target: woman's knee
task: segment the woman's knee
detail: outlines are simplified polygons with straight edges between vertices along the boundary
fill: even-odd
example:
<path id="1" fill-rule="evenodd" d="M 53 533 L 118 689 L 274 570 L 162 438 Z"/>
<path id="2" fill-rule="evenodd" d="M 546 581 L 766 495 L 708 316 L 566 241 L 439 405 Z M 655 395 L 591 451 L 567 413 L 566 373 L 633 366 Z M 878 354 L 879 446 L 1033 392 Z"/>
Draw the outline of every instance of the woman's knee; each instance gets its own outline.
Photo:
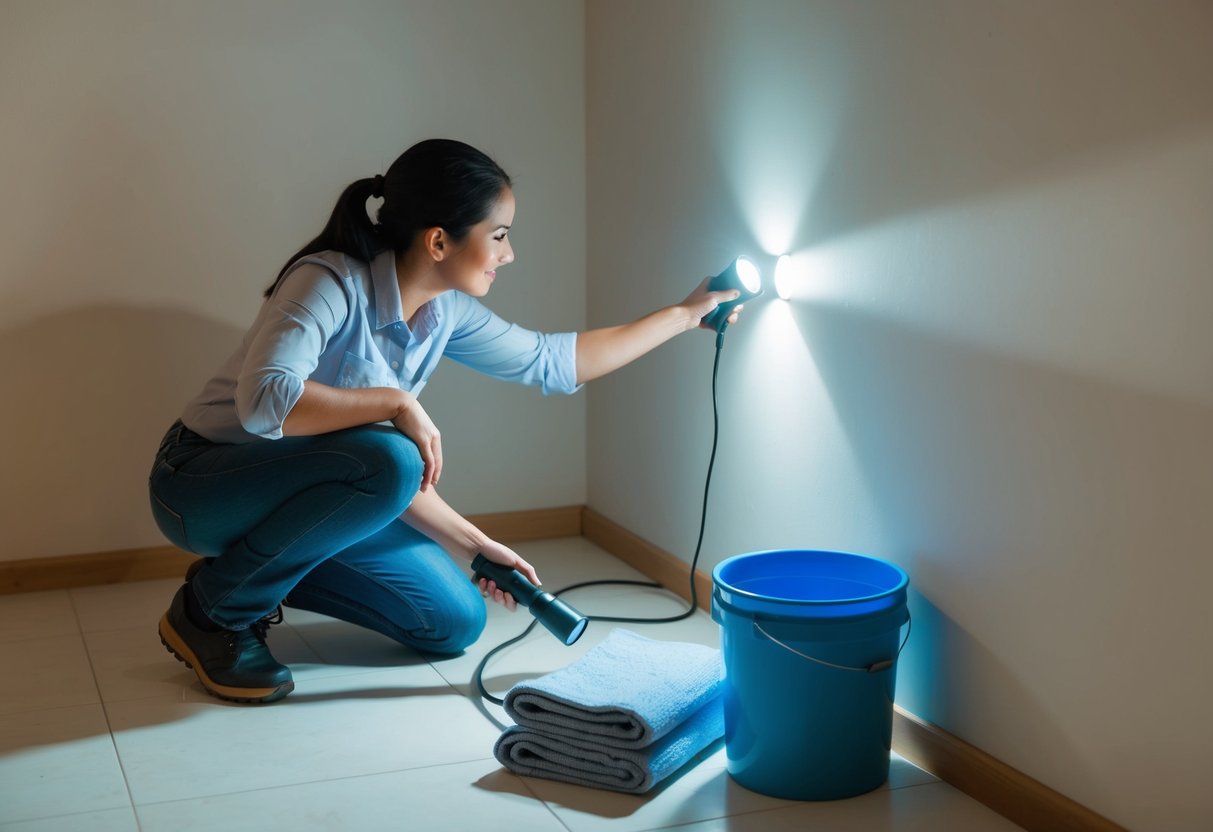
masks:
<path id="1" fill-rule="evenodd" d="M 360 487 L 369 489 L 389 502 L 399 505 L 401 512 L 408 506 L 419 489 L 424 468 L 419 450 L 413 441 L 392 427 L 374 425 L 353 429 L 340 439 L 345 451 L 356 457 L 359 463 Z"/>
<path id="2" fill-rule="evenodd" d="M 484 630 L 487 618 L 484 600 L 469 582 L 466 592 L 453 593 L 444 597 L 441 608 L 436 611 L 434 625 L 426 635 L 423 644 L 416 645 L 428 652 L 439 654 L 457 654 L 476 642 Z"/>

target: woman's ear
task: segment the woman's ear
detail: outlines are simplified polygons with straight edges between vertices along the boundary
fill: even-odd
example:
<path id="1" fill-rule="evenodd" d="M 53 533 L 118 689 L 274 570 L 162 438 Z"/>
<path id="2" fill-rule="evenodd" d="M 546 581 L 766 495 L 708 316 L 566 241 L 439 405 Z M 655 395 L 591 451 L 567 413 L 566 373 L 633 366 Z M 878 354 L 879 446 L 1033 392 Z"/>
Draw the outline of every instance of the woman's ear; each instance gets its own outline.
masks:
<path id="1" fill-rule="evenodd" d="M 422 241 L 425 249 L 435 262 L 443 260 L 448 250 L 447 242 L 444 230 L 440 227 L 433 227 L 422 231 Z"/>

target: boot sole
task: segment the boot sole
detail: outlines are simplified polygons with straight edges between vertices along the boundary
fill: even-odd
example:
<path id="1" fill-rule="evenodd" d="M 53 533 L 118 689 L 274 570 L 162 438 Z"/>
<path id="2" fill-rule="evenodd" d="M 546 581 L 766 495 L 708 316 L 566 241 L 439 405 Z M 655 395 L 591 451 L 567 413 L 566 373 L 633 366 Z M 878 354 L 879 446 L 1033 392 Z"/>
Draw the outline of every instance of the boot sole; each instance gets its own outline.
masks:
<path id="1" fill-rule="evenodd" d="M 216 682 L 207 676 L 196 656 L 171 625 L 166 612 L 159 621 L 159 637 L 167 651 L 193 671 L 206 691 L 217 698 L 229 701 L 244 703 L 268 703 L 276 701 L 284 697 L 294 689 L 293 680 L 276 687 L 250 688 L 228 686 Z"/>

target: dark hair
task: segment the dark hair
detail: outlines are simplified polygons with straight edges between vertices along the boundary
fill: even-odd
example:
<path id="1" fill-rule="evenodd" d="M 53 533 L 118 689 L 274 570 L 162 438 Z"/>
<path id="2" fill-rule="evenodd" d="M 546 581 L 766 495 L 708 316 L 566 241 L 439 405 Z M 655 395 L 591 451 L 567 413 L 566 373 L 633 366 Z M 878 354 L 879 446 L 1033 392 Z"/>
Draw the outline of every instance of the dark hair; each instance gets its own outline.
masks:
<path id="1" fill-rule="evenodd" d="M 386 175 L 360 179 L 345 187 L 323 231 L 289 259 L 264 295 L 269 296 L 292 264 L 303 256 L 332 249 L 362 261 L 369 261 L 384 250 L 406 251 L 422 229 L 440 227 L 457 242 L 464 239 L 471 227 L 486 219 L 503 190 L 511 187 L 511 179 L 500 166 L 484 153 L 465 143 L 446 139 L 429 139 L 410 147 L 389 168 Z M 372 222 L 367 210 L 367 200 L 382 196 L 383 200 L 377 215 L 377 222 Z"/>

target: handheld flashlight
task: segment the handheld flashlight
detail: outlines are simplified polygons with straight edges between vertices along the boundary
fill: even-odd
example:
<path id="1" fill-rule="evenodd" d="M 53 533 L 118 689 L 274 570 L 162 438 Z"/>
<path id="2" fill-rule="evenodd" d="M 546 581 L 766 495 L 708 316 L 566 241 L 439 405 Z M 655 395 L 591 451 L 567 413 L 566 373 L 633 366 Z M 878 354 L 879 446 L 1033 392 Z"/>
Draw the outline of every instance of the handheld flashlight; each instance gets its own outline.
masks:
<path id="1" fill-rule="evenodd" d="M 474 573 L 473 580 L 478 582 L 482 577 L 495 582 L 498 588 L 511 594 L 518 603 L 528 608 L 531 614 L 546 628 L 567 646 L 577 641 L 584 631 L 589 620 L 570 606 L 549 593 L 538 588 L 517 570 L 487 560 L 482 554 L 478 554 L 471 564 Z"/>
<path id="2" fill-rule="evenodd" d="M 733 289 L 740 290 L 738 299 L 721 303 L 708 315 L 703 319 L 703 323 L 714 329 L 719 333 L 723 333 L 728 324 L 727 319 L 734 307 L 761 294 L 762 290 L 759 269 L 747 258 L 743 256 L 737 258 L 723 271 L 709 281 L 708 291 L 723 291 Z"/>

